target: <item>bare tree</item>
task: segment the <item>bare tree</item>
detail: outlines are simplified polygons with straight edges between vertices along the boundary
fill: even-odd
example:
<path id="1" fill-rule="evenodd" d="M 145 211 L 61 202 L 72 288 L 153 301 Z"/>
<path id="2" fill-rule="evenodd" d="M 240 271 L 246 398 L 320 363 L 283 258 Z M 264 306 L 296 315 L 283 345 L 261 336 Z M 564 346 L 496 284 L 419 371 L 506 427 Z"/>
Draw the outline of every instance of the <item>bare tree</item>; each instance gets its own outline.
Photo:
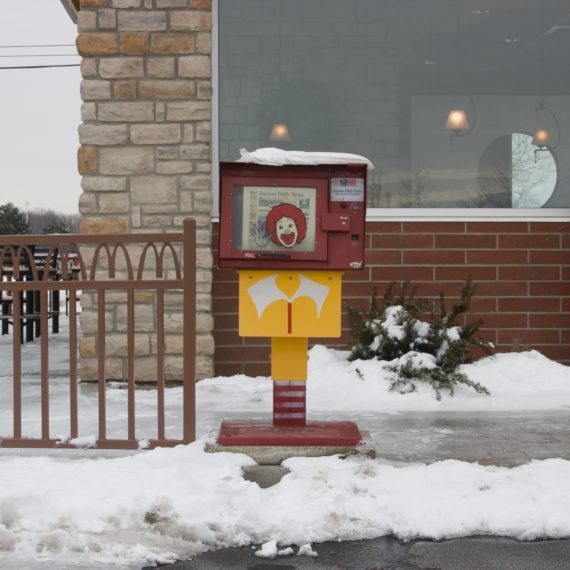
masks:
<path id="1" fill-rule="evenodd" d="M 551 153 L 547 148 L 540 150 L 532 145 L 529 135 L 514 133 L 512 143 L 512 208 L 531 208 L 541 207 L 546 201 L 554 189 L 556 174 L 556 166 Z"/>
<path id="2" fill-rule="evenodd" d="M 383 167 L 381 167 L 369 174 L 368 181 L 368 195 L 367 197 L 368 207 L 375 208 L 382 207 L 383 191 L 383 183 L 382 179 L 383 173 Z"/>
<path id="3" fill-rule="evenodd" d="M 400 182 L 404 189 L 406 195 L 403 200 L 403 207 L 424 207 L 427 196 L 433 189 L 434 185 L 433 180 L 427 170 L 419 168 L 409 174 L 406 178 L 402 178 Z"/>
<path id="4" fill-rule="evenodd" d="M 556 166 L 551 153 L 547 148 L 540 152 L 532 143 L 530 135 L 519 133 L 514 133 L 495 140 L 486 150 L 482 158 L 479 171 L 479 192 L 475 205 L 479 207 L 520 208 L 537 208 L 543 206 L 554 189 L 556 177 Z"/>
<path id="5" fill-rule="evenodd" d="M 35 208 L 29 211 L 29 223 L 33 234 L 50 233 L 79 233 L 79 214 L 66 214 L 49 209 L 43 208 Z"/>

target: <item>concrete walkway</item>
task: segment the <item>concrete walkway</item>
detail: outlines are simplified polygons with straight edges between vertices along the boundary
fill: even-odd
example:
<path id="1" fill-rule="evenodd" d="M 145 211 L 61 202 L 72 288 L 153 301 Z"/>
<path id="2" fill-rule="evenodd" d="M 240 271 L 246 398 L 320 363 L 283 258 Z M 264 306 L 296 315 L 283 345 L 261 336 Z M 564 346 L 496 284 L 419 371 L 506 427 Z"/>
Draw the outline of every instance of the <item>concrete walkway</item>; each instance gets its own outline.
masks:
<path id="1" fill-rule="evenodd" d="M 429 463 L 446 459 L 455 459 L 483 464 L 512 467 L 536 460 L 558 457 L 570 460 L 570 408 L 569 410 L 510 412 L 435 412 L 431 413 L 409 412 L 394 415 L 380 414 L 373 418 L 364 417 L 359 420 L 359 428 L 369 430 L 378 459 L 392 463 L 424 462 Z"/>

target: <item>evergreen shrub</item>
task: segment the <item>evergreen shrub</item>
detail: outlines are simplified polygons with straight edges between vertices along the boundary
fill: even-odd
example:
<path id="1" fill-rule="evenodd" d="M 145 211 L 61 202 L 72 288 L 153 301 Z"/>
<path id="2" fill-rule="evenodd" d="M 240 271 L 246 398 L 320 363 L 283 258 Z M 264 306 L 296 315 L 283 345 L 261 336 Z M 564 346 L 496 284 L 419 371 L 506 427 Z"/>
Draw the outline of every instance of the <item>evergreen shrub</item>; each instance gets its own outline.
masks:
<path id="1" fill-rule="evenodd" d="M 391 373 L 390 390 L 404 394 L 416 391 L 418 382 L 425 382 L 433 388 L 437 399 L 441 400 L 443 391 L 453 396 L 455 385 L 462 384 L 472 387 L 477 393 L 489 395 L 489 391 L 481 384 L 472 380 L 458 368 L 463 364 L 471 362 L 470 349 L 475 346 L 488 355 L 492 354 L 493 344 L 475 336 L 482 324 L 482 320 L 461 325 L 457 322 L 467 313 L 476 287 L 468 279 L 462 287 L 459 301 L 449 311 L 442 292 L 437 300 L 415 298 L 416 288 L 410 288 L 409 283 L 404 283 L 398 290 L 394 282 L 388 287 L 381 304 L 378 303 L 376 290 L 373 291 L 368 311 L 363 312 L 348 306 L 348 312 L 352 339 L 350 361 L 375 359 L 386 362 L 385 368 Z"/>

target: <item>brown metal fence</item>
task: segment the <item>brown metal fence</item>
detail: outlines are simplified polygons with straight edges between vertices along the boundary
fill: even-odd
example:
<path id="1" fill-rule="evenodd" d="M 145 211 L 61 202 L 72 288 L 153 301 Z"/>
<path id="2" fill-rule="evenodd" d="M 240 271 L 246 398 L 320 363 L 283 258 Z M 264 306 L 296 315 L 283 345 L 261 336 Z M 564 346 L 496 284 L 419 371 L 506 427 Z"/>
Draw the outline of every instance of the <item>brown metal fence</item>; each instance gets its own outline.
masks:
<path id="1" fill-rule="evenodd" d="M 59 318 L 59 293 L 64 292 L 68 296 L 69 330 L 69 440 L 80 437 L 78 426 L 78 348 L 77 301 L 82 291 L 93 291 L 97 314 L 97 356 L 98 428 L 97 447 L 111 449 L 133 449 L 139 446 L 136 432 L 135 384 L 135 294 L 141 290 L 154 292 L 156 321 L 156 388 L 157 392 L 156 425 L 157 438 L 148 441 L 148 447 L 167 446 L 192 442 L 195 438 L 195 315 L 196 232 L 194 219 L 184 220 L 183 233 L 111 235 L 0 236 L 0 291 L 2 302 L 2 334 L 8 334 L 11 325 L 13 377 L 13 434 L 0 434 L 0 447 L 74 447 L 50 435 L 50 375 L 48 338 L 48 320 Z M 126 291 L 127 334 L 127 439 L 111 439 L 107 437 L 106 368 L 105 342 L 106 330 L 105 318 L 106 292 Z M 182 413 L 182 439 L 168 439 L 165 433 L 165 335 L 164 306 L 165 292 L 176 289 L 182 292 L 183 329 L 182 380 L 183 392 Z M 22 342 L 32 334 L 40 343 L 40 373 L 41 437 L 29 437 L 22 431 Z M 170 261 L 168 268 L 165 263 L 166 258 Z M 51 329 L 55 331 L 55 319 Z M 133 258 L 138 252 L 138 261 Z"/>

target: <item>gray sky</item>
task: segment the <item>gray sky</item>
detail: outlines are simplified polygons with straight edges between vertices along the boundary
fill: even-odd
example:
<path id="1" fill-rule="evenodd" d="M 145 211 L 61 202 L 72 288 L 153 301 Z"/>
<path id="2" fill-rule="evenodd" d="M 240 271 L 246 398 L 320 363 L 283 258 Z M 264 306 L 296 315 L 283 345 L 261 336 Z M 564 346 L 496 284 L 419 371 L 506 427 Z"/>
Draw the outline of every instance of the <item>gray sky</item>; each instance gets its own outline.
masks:
<path id="1" fill-rule="evenodd" d="M 81 188 L 76 163 L 78 140 L 77 130 L 80 122 L 80 73 L 78 67 L 65 68 L 0 70 L 0 204 L 10 201 L 22 209 L 40 207 L 45 207 L 67 213 L 76 212 Z M 59 0 L 0 0 L 0 45 L 74 44 L 77 35 L 76 28 Z M 80 63 L 80 57 L 4 57 L 17 54 L 76 54 L 73 45 L 69 47 L 37 48 L 0 48 L 0 67 Z"/>

